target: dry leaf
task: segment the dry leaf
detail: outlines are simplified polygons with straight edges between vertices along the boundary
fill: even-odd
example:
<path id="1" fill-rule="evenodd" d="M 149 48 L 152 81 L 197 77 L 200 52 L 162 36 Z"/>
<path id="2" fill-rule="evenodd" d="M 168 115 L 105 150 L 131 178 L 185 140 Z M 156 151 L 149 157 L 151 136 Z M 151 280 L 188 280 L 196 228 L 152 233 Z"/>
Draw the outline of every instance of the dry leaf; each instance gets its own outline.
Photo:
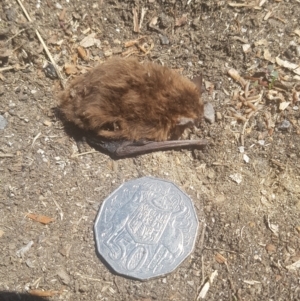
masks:
<path id="1" fill-rule="evenodd" d="M 90 34 L 81 40 L 83 41 L 80 42 L 80 46 L 85 47 L 83 48 L 87 48 L 95 45 L 98 47 L 100 46 L 100 40 L 95 38 L 96 34 L 97 33 L 92 33 Z"/>
<path id="2" fill-rule="evenodd" d="M 267 244 L 265 248 L 268 253 L 270 254 L 275 252 L 276 250 L 276 246 L 272 244 Z"/>
<path id="3" fill-rule="evenodd" d="M 66 9 L 65 7 L 61 13 L 60 12 L 59 19 L 60 21 L 64 21 L 66 13 Z"/>
<path id="4" fill-rule="evenodd" d="M 287 269 L 292 270 L 300 269 L 300 260 L 297 261 L 292 264 L 288 266 L 286 266 Z"/>
<path id="5" fill-rule="evenodd" d="M 47 224 L 54 221 L 54 218 L 51 218 L 47 216 L 34 214 L 32 213 L 28 213 L 26 216 L 31 219 L 43 224 Z"/>
<path id="6" fill-rule="evenodd" d="M 265 59 L 273 63 L 276 61 L 274 60 L 276 59 L 272 58 L 271 54 L 268 49 L 264 49 L 264 59 Z"/>
<path id="7" fill-rule="evenodd" d="M 68 75 L 75 74 L 77 73 L 77 69 L 75 65 L 69 64 L 65 64 L 64 69 L 66 74 Z"/>
<path id="8" fill-rule="evenodd" d="M 77 50 L 80 57 L 84 60 L 88 60 L 88 57 L 87 52 L 83 47 L 79 46 L 78 46 Z"/>
<path id="9" fill-rule="evenodd" d="M 187 15 L 189 14 L 183 14 L 180 18 L 176 18 L 175 25 L 175 27 L 179 27 L 185 25 L 187 22 Z"/>

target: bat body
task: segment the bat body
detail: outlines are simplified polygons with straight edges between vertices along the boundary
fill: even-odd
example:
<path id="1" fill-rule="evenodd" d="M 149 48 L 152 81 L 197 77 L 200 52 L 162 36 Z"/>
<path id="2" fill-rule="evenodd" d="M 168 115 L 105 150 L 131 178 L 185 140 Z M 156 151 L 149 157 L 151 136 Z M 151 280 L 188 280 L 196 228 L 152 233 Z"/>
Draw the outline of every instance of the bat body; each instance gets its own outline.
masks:
<path id="1" fill-rule="evenodd" d="M 100 146 L 116 156 L 124 156 L 167 148 L 205 144 L 204 140 L 192 141 L 177 140 L 182 134 L 184 129 L 198 122 L 203 115 L 203 104 L 201 98 L 201 83 L 197 85 L 167 67 L 152 63 L 141 64 L 135 59 L 113 58 L 97 66 L 86 73 L 74 79 L 69 86 L 60 96 L 60 109 L 66 120 L 76 125 L 80 128 L 94 133 Z M 173 141 L 174 145 L 169 143 Z"/>

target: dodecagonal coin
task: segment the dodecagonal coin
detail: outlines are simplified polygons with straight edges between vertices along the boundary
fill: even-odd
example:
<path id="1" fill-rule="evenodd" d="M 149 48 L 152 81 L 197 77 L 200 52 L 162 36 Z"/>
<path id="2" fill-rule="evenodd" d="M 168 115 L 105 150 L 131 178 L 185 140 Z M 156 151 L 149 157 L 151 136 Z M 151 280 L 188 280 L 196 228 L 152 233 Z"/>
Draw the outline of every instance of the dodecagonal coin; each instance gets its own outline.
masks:
<path id="1" fill-rule="evenodd" d="M 191 199 L 173 183 L 165 180 L 149 177 L 143 177 L 123 184 L 108 197 L 104 201 L 99 212 L 94 226 L 97 249 L 101 256 L 115 272 L 122 275 L 143 280 L 164 275 L 173 271 L 192 251 L 195 243 L 198 226 L 198 219 Z"/>

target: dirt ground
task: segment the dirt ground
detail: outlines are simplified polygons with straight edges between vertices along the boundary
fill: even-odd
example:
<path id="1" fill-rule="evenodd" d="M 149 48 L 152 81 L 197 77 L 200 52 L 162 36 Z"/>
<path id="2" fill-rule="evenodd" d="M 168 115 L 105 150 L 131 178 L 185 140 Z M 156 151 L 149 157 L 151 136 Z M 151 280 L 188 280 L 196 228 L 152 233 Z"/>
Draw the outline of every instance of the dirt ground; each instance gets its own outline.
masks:
<path id="1" fill-rule="evenodd" d="M 219 273 L 210 284 L 205 300 L 300 300 L 300 113 L 299 109 L 300 69 L 287 63 L 300 64 L 300 0 L 233 1 L 175 0 L 122 1 L 28 0 L 22 2 L 33 21 L 28 22 L 18 1 L 2 0 L 0 8 L 0 113 L 1 117 L 0 158 L 0 300 L 37 300 L 27 294 L 32 290 L 44 291 L 50 295 L 49 300 L 197 300 L 199 293 L 214 271 Z M 212 104 L 216 113 L 215 123 L 204 121 L 200 127 L 184 134 L 191 139 L 207 138 L 211 144 L 203 150 L 172 150 L 116 160 L 90 147 L 80 151 L 74 138 L 67 134 L 56 111 L 57 103 L 56 93 L 60 90 L 60 80 L 43 69 L 43 63 L 49 59 L 35 33 L 36 28 L 46 43 L 64 78 L 70 78 L 113 56 L 136 56 L 142 61 L 152 61 L 177 69 L 189 78 L 202 72 L 205 82 L 203 100 Z M 93 224 L 102 201 L 123 182 L 143 176 L 153 176 L 173 181 L 193 199 L 198 215 L 205 217 L 206 226 L 203 239 L 199 232 L 194 252 L 172 273 L 164 277 L 144 282 L 128 279 L 114 274 L 96 257 Z M 45 215 L 55 220 L 45 225 L 26 217 L 27 213 Z M 89 47 L 81 41 L 89 36 L 92 41 Z M 227 74 L 232 67 L 242 76 Z M 136 10 L 138 23 L 134 29 L 134 14 Z M 142 12 L 146 13 L 138 29 Z M 141 36 L 137 43 L 127 44 Z M 22 299 L 13 293 L 23 293 Z"/>

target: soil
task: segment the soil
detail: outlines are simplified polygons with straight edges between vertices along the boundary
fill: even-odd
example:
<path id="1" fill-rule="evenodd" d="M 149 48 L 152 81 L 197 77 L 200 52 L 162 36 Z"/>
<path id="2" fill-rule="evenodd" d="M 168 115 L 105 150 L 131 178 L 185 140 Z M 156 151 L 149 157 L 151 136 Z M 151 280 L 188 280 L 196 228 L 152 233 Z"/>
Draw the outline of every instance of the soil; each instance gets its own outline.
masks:
<path id="1" fill-rule="evenodd" d="M 296 65 L 300 63 L 300 4 L 298 0 L 234 2 L 201 0 L 97 1 L 44 1 L 28 0 L 22 2 L 33 21 L 29 23 L 17 1 L 2 0 L 0 12 L 0 81 L 0 115 L 8 122 L 0 136 L 0 292 L 0 300 L 31 300 L 28 294 L 31 290 L 45 291 L 52 295 L 48 300 L 196 300 L 203 286 L 215 270 L 218 274 L 211 282 L 205 300 L 300 300 L 300 269 L 291 265 L 300 259 L 300 142 L 299 79 L 293 71 L 278 65 L 275 60 L 277 56 Z M 203 100 L 212 104 L 216 112 L 216 121 L 212 123 L 204 121 L 200 127 L 184 134 L 191 139 L 206 138 L 211 144 L 202 150 L 172 150 L 116 160 L 88 146 L 79 151 L 75 138 L 68 134 L 56 111 L 60 82 L 50 65 L 45 73 L 43 65 L 48 59 L 35 32 L 37 28 L 65 79 L 70 78 L 112 56 L 129 55 L 166 65 L 182 72 L 184 76 L 191 77 L 202 72 L 205 82 Z M 104 199 L 125 181 L 143 176 L 153 176 L 173 181 L 192 198 L 199 216 L 204 215 L 206 224 L 203 241 L 199 232 L 194 251 L 175 271 L 164 277 L 142 282 L 115 275 L 99 259 L 96 253 L 93 226 L 97 212 Z M 249 90 L 255 95 L 262 93 L 261 99 L 252 110 L 236 94 L 247 96 L 246 88 L 227 74 L 230 68 L 234 68 L 242 77 L 251 83 Z M 147 8 L 139 33 L 134 31 L 133 11 L 135 7 L 139 21 L 142 9 Z M 86 48 L 78 49 L 80 42 L 92 32 L 99 41 Z M 55 220 L 45 225 L 29 218 L 28 213 L 44 215 Z M 144 37 L 138 42 L 139 46 L 125 47 L 124 43 Z M 270 100 L 269 93 L 281 95 L 281 99 Z M 27 252 L 19 252 L 28 245 Z"/>

